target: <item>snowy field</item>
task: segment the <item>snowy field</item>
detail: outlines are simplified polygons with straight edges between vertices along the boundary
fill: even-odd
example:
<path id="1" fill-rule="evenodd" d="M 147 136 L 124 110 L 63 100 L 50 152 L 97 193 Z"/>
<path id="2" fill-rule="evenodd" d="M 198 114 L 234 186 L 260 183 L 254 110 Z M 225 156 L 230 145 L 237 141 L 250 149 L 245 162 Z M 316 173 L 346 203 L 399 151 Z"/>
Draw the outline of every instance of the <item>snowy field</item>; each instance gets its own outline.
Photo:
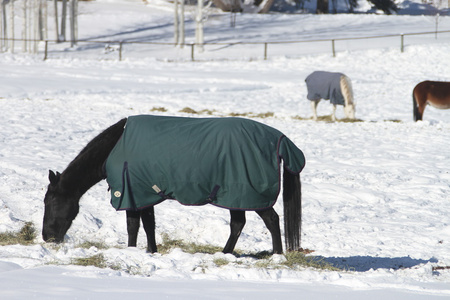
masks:
<path id="1" fill-rule="evenodd" d="M 342 269 L 338 271 L 272 269 L 257 267 L 253 258 L 221 254 L 187 254 L 178 249 L 163 255 L 145 253 L 145 233 L 141 232 L 136 249 L 126 247 L 127 238 L 124 212 L 116 212 L 109 203 L 106 183 L 102 182 L 83 195 L 79 214 L 66 235 L 66 242 L 59 247 L 44 243 L 39 233 L 35 246 L 0 246 L 0 299 L 114 299 L 151 297 L 173 299 L 440 299 L 450 298 L 450 184 L 450 110 L 426 109 L 423 122 L 413 122 L 411 92 L 416 83 L 427 79 L 450 81 L 450 39 L 439 38 L 430 44 L 410 44 L 401 54 L 397 38 L 389 45 L 373 45 L 373 49 L 341 50 L 333 58 L 329 50 L 322 52 L 307 44 L 306 55 L 274 55 L 267 60 L 248 58 L 244 53 L 240 59 L 193 62 L 181 59 L 173 62 L 129 50 L 123 62 L 111 57 L 103 58 L 101 49 L 94 55 L 90 52 L 83 57 L 71 50 L 61 59 L 57 53 L 44 62 L 41 56 L 0 53 L 0 103 L 2 110 L 0 140 L 0 232 L 19 230 L 29 220 L 41 231 L 48 169 L 62 171 L 87 143 L 105 128 L 127 115 L 146 114 L 203 117 L 211 115 L 181 113 L 185 106 L 197 111 L 209 110 L 217 117 L 238 113 L 253 116 L 270 112 L 273 116 L 253 119 L 277 128 L 288 136 L 305 153 L 307 164 L 301 175 L 303 186 L 303 216 L 302 247 L 313 250 L 312 254 Z M 250 41 L 295 39 L 306 36 L 325 38 L 390 34 L 434 30 L 434 16 L 332 15 L 328 16 L 276 14 L 238 17 L 238 27 L 230 28 L 228 15 L 216 13 L 205 25 L 205 40 Z M 168 4 L 145 4 L 138 1 L 102 1 L 80 3 L 80 38 L 116 37 L 143 40 L 152 35 L 159 41 L 172 41 L 172 12 Z M 211 206 L 185 207 L 175 202 L 168 201 L 156 206 L 157 242 L 161 243 L 163 234 L 186 241 L 223 247 L 228 236 L 228 211 Z M 306 76 L 315 70 L 342 71 L 352 79 L 357 104 L 355 116 L 364 122 L 342 123 L 313 122 L 304 80 Z M 247 212 L 247 223 L 236 247 L 248 254 L 272 249 L 270 235 L 256 214 Z M 89 257 L 100 253 L 119 270 L 71 265 L 75 258 Z M 99 241 L 109 245 L 108 249 L 85 249 L 78 246 L 82 241 Z M 450 17 L 440 16 L 440 30 L 450 30 Z M 319 116 L 331 114 L 331 105 L 320 102 Z M 195 23 L 187 23 L 188 39 L 192 41 Z M 274 206 L 282 220 L 282 200 Z M 221 267 L 214 263 L 218 258 L 229 263 Z M 285 53 L 292 53 L 291 45 L 283 45 Z M 336 117 L 343 118 L 343 110 L 339 106 Z M 281 261 L 283 256 L 274 256 L 272 260 Z M 165 49 L 157 54 L 163 58 Z M 165 113 L 154 108 L 166 108 Z"/>

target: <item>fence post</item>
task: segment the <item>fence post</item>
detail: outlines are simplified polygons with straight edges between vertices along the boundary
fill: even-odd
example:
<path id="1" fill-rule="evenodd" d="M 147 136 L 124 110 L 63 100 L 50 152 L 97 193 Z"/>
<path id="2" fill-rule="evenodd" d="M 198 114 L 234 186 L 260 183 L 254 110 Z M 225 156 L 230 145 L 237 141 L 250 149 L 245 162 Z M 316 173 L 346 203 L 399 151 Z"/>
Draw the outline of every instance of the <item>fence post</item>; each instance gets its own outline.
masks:
<path id="1" fill-rule="evenodd" d="M 401 53 L 405 52 L 404 51 L 404 34 L 401 34 Z"/>
<path id="2" fill-rule="evenodd" d="M 122 61 L 122 48 L 123 42 L 119 42 L 119 61 Z"/>
<path id="3" fill-rule="evenodd" d="M 191 61 L 195 61 L 194 56 L 194 48 L 195 44 L 191 44 Z"/>
<path id="4" fill-rule="evenodd" d="M 44 62 L 47 58 L 48 48 L 48 42 L 46 39 L 45 43 L 44 58 Z"/>
<path id="5" fill-rule="evenodd" d="M 266 43 L 268 42 L 264 43 L 264 60 L 267 60 L 267 49 L 268 43 Z"/>
<path id="6" fill-rule="evenodd" d="M 332 52 L 334 58 L 336 56 L 335 51 L 335 40 L 334 39 L 330 40 L 332 41 Z"/>

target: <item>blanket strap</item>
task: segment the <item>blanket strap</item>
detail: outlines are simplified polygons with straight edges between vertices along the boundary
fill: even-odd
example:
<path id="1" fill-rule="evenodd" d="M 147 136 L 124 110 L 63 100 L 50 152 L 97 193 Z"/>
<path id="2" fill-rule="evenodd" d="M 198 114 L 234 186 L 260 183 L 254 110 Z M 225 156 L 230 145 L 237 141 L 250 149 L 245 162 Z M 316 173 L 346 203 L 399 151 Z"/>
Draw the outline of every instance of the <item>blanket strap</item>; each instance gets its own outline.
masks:
<path id="1" fill-rule="evenodd" d="M 215 185 L 212 191 L 207 199 L 207 201 L 211 202 L 216 199 L 216 197 L 217 193 L 220 188 L 220 186 L 219 185 Z"/>
<path id="2" fill-rule="evenodd" d="M 152 188 L 162 199 L 169 199 L 169 197 L 165 194 L 163 192 L 157 185 L 153 185 Z"/>

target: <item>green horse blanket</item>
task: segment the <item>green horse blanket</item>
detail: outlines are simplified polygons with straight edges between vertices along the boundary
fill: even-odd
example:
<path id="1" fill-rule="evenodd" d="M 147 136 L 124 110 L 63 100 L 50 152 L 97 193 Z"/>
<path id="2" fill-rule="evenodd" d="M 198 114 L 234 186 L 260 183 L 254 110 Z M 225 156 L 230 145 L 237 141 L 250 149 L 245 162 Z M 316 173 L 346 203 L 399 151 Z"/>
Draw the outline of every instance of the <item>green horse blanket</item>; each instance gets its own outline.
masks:
<path id="1" fill-rule="evenodd" d="M 156 204 L 167 199 L 174 199 L 185 205 L 203 205 L 208 203 L 229 209 L 248 210 L 256 210 L 268 208 L 275 204 L 280 190 L 281 160 L 288 171 L 297 174 L 304 168 L 305 160 L 303 153 L 285 136 L 277 130 L 268 126 L 251 120 L 240 118 L 189 118 L 142 115 L 129 117 L 122 136 L 113 149 L 108 158 L 105 165 L 107 181 L 111 189 L 111 204 L 118 210 L 139 210 Z"/>

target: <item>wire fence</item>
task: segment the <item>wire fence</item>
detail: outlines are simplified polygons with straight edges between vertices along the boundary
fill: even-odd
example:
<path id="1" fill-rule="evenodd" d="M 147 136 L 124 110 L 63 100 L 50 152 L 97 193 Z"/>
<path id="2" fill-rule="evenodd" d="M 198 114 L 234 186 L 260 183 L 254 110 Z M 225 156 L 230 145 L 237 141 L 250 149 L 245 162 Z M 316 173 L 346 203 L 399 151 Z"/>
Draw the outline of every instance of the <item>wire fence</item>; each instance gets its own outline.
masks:
<path id="1" fill-rule="evenodd" d="M 137 59 L 144 58 L 152 58 L 158 60 L 175 61 L 184 60 L 188 61 L 217 60 L 260 59 L 266 60 L 270 57 L 298 57 L 306 55 L 322 53 L 330 53 L 334 58 L 339 52 L 391 47 L 395 44 L 402 53 L 407 45 L 411 45 L 450 42 L 450 30 L 444 31 L 438 31 L 370 36 L 336 38 L 332 39 L 313 39 L 290 41 L 240 42 L 214 42 L 201 44 L 189 43 L 182 45 L 177 45 L 173 43 L 126 41 L 108 41 L 80 40 L 75 43 L 71 41 L 63 42 L 52 40 L 41 41 L 25 40 L 29 42 L 38 42 L 38 46 L 33 53 L 38 54 L 43 54 L 43 59 L 73 58 L 106 59 L 121 60 L 129 58 Z M 14 41 L 26 41 L 22 39 L 14 39 Z M 11 39 L 4 39 L 4 41 L 13 41 Z"/>

